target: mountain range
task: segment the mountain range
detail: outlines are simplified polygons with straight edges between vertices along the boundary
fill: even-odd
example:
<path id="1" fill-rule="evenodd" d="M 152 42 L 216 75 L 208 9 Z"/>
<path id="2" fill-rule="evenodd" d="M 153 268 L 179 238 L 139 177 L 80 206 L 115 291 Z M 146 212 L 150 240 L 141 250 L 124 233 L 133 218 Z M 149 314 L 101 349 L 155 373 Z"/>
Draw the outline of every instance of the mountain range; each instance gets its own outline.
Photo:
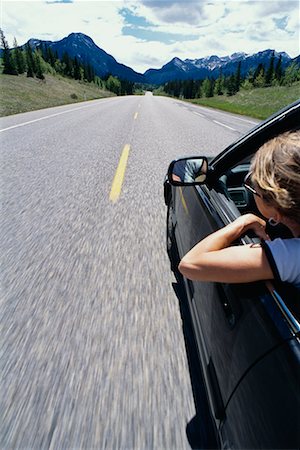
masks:
<path id="1" fill-rule="evenodd" d="M 209 77 L 218 78 L 221 69 L 224 75 L 229 75 L 236 72 L 237 63 L 241 61 L 241 76 L 246 75 L 250 69 L 255 70 L 260 63 L 267 66 L 274 51 L 269 49 L 250 55 L 243 53 L 235 53 L 229 56 L 221 57 L 214 55 L 206 58 L 182 60 L 176 57 L 159 69 L 149 69 L 143 74 L 137 72 L 125 65 L 117 62 L 115 58 L 96 45 L 90 37 L 81 33 L 71 33 L 70 35 L 58 41 L 44 41 L 36 39 L 31 39 L 27 42 L 36 49 L 42 45 L 50 46 L 55 53 L 56 51 L 60 59 L 66 51 L 71 58 L 77 58 L 80 62 L 85 64 L 89 63 L 94 69 L 96 74 L 100 77 L 104 77 L 110 74 L 129 81 L 143 83 L 155 84 L 159 85 L 171 80 L 202 79 Z M 281 55 L 283 69 L 289 65 L 292 61 L 299 63 L 299 56 L 293 60 L 286 52 L 274 52 L 275 60 L 275 64 Z"/>

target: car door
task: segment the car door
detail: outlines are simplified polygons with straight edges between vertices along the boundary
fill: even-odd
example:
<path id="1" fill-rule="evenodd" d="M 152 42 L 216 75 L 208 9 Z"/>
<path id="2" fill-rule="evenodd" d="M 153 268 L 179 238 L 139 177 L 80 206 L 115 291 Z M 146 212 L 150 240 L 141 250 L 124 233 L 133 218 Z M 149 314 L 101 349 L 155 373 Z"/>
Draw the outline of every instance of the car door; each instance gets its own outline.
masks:
<path id="1" fill-rule="evenodd" d="M 300 392 L 299 388 L 300 372 L 300 347 L 299 340 L 296 336 L 292 339 L 288 340 L 268 353 L 255 364 L 247 373 L 232 396 L 226 409 L 227 420 L 223 423 L 220 432 L 224 448 L 283 449 L 295 449 L 300 448 Z"/>
<path id="2" fill-rule="evenodd" d="M 270 295 L 264 282 L 241 284 L 234 284 L 203 282 L 193 282 L 185 280 L 197 340 L 208 383 L 215 418 L 221 420 L 225 419 L 226 406 L 239 383 L 251 367 L 261 358 L 282 342 L 292 336 L 288 327 L 282 326 L 283 319 L 275 315 L 276 305 L 270 304 Z M 200 240 L 209 234 L 234 220 L 240 213 L 224 188 L 221 173 L 219 178 L 210 186 L 184 186 L 177 188 L 175 205 L 176 223 L 175 233 L 181 257 Z M 254 241 L 253 237 L 245 236 L 236 244 L 243 245 Z M 224 175 L 227 171 L 233 167 L 224 167 Z"/>

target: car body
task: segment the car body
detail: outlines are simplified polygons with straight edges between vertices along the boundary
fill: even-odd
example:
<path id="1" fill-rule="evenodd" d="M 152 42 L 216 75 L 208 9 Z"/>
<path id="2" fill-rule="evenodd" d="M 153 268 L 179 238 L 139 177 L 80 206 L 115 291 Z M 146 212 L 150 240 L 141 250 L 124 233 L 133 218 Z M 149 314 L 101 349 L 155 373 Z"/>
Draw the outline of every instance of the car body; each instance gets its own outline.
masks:
<path id="1" fill-rule="evenodd" d="M 267 281 L 243 284 L 233 284 L 192 281 L 182 278 L 187 297 L 190 314 L 214 429 L 220 448 L 241 449 L 275 449 L 300 448 L 300 305 L 299 290 L 287 284 Z M 243 187 L 243 180 L 249 169 L 250 161 L 256 150 L 265 142 L 279 133 L 300 127 L 300 100 L 261 123 L 214 158 L 200 157 L 209 166 L 204 170 L 204 180 L 189 183 L 172 176 L 175 161 L 170 164 L 164 185 L 165 202 L 168 208 L 167 219 L 167 248 L 172 268 L 179 281 L 180 277 L 177 267 L 180 260 L 195 244 L 209 234 L 226 225 L 245 212 L 257 212 L 253 196 Z M 241 238 L 236 245 L 242 245 L 258 241 L 256 236 L 249 234 Z M 275 227 L 273 232 L 269 230 L 272 238 L 287 231 L 282 229 L 276 232 Z M 192 155 L 191 159 L 196 160 L 199 156 Z"/>

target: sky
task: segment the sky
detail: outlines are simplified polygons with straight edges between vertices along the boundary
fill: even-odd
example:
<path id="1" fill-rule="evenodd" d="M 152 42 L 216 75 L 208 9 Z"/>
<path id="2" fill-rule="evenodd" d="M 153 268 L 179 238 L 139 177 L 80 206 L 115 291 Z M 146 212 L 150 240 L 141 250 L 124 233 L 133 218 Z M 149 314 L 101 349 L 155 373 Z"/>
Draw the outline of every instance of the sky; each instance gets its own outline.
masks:
<path id="1" fill-rule="evenodd" d="M 300 54 L 300 0 L 263 0 L 259 1 L 245 0 L 230 1 L 214 0 L 207 1 L 199 0 L 109 0 L 37 0 L 27 1 L 1 0 L 1 27 L 8 42 L 12 48 L 14 36 L 20 46 L 32 38 L 54 41 L 60 40 L 72 32 L 81 32 L 91 37 L 98 46 L 114 57 L 119 62 L 128 66 L 141 73 L 150 68 L 160 68 L 174 57 L 178 57 L 183 60 L 201 58 L 213 55 L 224 56 L 239 52 L 251 54 L 267 49 L 287 52 L 292 58 Z"/>

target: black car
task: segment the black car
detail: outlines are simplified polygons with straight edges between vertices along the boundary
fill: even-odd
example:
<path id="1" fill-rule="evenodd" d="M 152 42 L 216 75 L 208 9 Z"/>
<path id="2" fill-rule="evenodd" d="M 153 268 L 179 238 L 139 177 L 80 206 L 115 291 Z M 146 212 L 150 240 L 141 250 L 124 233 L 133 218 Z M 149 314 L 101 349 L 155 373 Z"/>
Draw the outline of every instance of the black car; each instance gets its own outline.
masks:
<path id="1" fill-rule="evenodd" d="M 300 291 L 288 284 L 268 281 L 243 284 L 233 284 L 192 281 L 183 278 L 195 339 L 202 370 L 213 427 L 219 447 L 227 449 L 275 449 L 300 448 Z M 167 249 L 172 268 L 179 281 L 180 277 L 177 267 L 180 260 L 193 246 L 207 235 L 235 220 L 241 213 L 252 212 L 259 215 L 252 195 L 242 184 L 249 169 L 251 158 L 262 144 L 279 133 L 300 127 L 300 101 L 297 101 L 260 124 L 213 159 L 200 156 L 178 159 L 170 164 L 164 185 L 165 202 L 168 208 L 167 217 Z M 272 227 L 268 232 L 271 238 L 285 235 L 288 231 L 282 227 Z M 249 232 L 236 245 L 243 245 L 258 241 L 257 237 Z"/>

